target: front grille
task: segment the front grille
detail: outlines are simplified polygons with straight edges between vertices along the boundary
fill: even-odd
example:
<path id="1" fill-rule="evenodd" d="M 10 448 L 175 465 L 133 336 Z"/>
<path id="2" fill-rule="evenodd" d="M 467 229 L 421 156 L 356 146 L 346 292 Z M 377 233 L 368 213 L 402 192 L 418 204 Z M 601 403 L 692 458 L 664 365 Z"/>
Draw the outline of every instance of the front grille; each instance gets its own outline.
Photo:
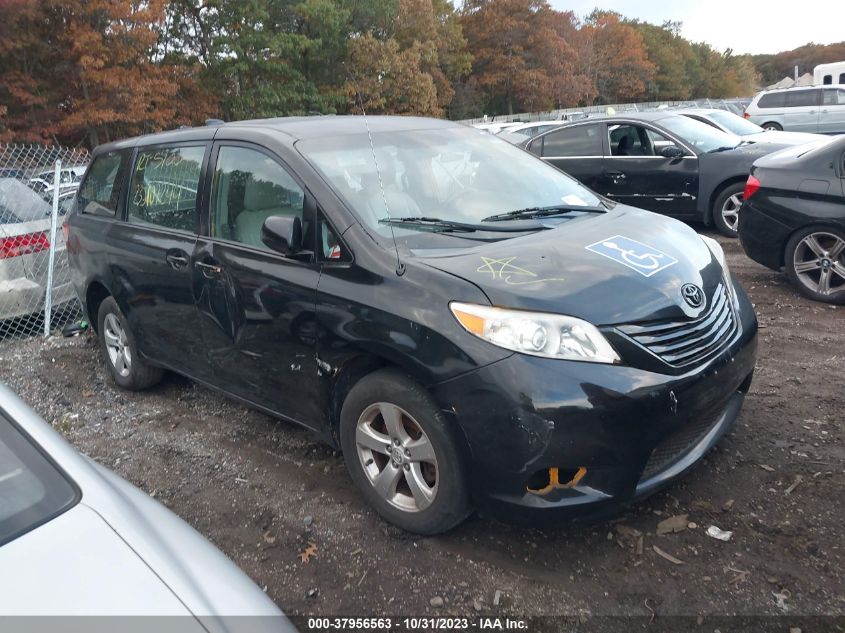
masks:
<path id="1" fill-rule="evenodd" d="M 704 315 L 694 320 L 686 321 L 666 321 L 643 324 L 633 324 L 618 326 L 618 330 L 656 355 L 669 365 L 676 367 L 681 367 L 705 360 L 715 354 L 732 339 L 738 328 L 737 319 L 731 301 L 723 284 L 719 284 L 712 297 L 709 308 Z"/>
<path id="2" fill-rule="evenodd" d="M 690 423 L 663 439 L 653 450 L 639 481 L 644 481 L 668 468 L 699 444 L 720 418 L 705 418 Z"/>

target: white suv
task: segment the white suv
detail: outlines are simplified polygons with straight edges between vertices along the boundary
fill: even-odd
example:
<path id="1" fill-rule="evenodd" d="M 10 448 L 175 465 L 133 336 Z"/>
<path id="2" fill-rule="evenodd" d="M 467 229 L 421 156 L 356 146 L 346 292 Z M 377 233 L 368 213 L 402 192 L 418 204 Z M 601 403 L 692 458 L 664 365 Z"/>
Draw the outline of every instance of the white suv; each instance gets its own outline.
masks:
<path id="1" fill-rule="evenodd" d="M 815 133 L 845 133 L 845 85 L 832 85 L 764 91 L 758 94 L 745 110 L 744 117 L 768 130 L 782 130 Z"/>

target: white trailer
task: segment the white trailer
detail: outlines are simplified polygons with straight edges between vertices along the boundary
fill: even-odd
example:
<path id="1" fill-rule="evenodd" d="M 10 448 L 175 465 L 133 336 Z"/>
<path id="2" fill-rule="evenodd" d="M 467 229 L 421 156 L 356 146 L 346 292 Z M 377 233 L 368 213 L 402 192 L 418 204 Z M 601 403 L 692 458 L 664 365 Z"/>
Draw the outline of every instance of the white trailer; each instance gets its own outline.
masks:
<path id="1" fill-rule="evenodd" d="M 814 69 L 813 77 L 815 86 L 816 85 L 845 84 L 845 61 L 817 65 Z"/>

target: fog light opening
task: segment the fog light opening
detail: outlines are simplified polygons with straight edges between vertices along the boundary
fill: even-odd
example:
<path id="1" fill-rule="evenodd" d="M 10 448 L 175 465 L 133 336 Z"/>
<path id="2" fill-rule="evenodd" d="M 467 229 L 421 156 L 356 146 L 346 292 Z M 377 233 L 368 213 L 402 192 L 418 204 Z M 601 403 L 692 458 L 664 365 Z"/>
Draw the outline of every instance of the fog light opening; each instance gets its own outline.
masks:
<path id="1" fill-rule="evenodd" d="M 564 489 L 575 488 L 587 473 L 586 467 L 580 467 L 577 469 L 560 469 L 556 467 L 540 470 L 533 474 L 529 480 L 526 490 L 531 493 L 542 496 L 547 494 L 556 489 Z"/>

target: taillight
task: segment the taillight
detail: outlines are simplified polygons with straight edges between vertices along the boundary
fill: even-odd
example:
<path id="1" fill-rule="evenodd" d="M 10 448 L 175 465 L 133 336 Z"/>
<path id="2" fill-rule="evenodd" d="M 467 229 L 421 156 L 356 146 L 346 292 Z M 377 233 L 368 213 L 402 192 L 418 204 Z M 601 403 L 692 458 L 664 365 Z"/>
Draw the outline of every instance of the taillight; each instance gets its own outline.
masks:
<path id="1" fill-rule="evenodd" d="M 750 119 L 751 115 L 746 111 L 744 111 L 743 114 L 743 118 L 746 119 Z"/>
<path id="2" fill-rule="evenodd" d="M 68 242 L 69 232 L 69 226 L 67 217 L 63 220 L 62 227 L 62 231 L 64 239 L 65 244 L 69 243 Z"/>
<path id="3" fill-rule="evenodd" d="M 744 191 L 743 198 L 744 200 L 748 200 L 751 197 L 757 192 L 760 187 L 760 182 L 754 175 L 749 175 L 746 184 Z"/>
<path id="4" fill-rule="evenodd" d="M 48 236 L 46 232 L 39 232 L 10 237 L 4 237 L 0 238 L 0 260 L 7 259 L 49 250 L 50 246 Z"/>

